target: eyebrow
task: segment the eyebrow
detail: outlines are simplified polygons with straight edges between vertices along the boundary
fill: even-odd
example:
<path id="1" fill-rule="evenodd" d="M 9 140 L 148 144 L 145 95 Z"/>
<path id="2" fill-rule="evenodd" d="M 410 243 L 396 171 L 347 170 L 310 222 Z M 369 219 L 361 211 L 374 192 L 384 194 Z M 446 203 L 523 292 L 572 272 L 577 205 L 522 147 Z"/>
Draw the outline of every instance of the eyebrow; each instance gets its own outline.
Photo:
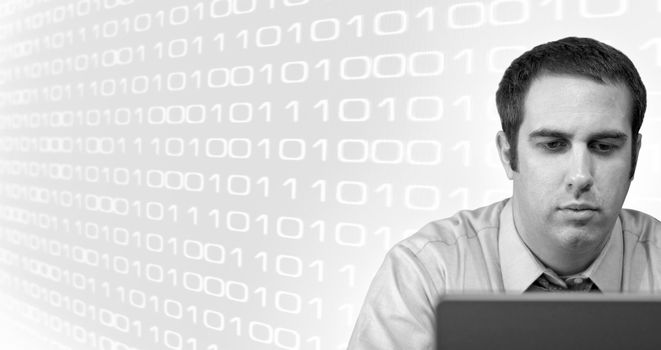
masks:
<path id="1" fill-rule="evenodd" d="M 534 131 L 529 134 L 529 139 L 544 137 L 553 138 L 572 139 L 572 135 L 568 133 L 562 131 L 542 128 Z M 629 138 L 625 133 L 617 130 L 604 130 L 590 135 L 590 139 L 616 139 L 625 141 Z"/>

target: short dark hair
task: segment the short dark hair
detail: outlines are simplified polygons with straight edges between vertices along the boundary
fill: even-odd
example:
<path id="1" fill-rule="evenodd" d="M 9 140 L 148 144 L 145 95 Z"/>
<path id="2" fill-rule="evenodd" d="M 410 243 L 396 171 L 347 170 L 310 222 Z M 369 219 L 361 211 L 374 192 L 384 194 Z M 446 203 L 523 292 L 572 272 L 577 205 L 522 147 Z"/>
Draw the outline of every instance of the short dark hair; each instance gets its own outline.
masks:
<path id="1" fill-rule="evenodd" d="M 631 178 L 634 175 L 637 157 L 636 145 L 640 128 L 642 124 L 646 108 L 646 89 L 634 65 L 628 57 L 618 50 L 606 44 L 590 38 L 567 37 L 559 40 L 539 45 L 517 57 L 506 70 L 500 82 L 496 95 L 497 110 L 500 116 L 502 128 L 510 145 L 510 165 L 515 172 L 518 168 L 517 149 L 517 140 L 518 132 L 523 121 L 523 109 L 526 96 L 532 82 L 536 78 L 545 74 L 562 74 L 583 76 L 602 84 L 623 84 L 628 88 L 632 99 L 631 107 L 632 151 Z"/>

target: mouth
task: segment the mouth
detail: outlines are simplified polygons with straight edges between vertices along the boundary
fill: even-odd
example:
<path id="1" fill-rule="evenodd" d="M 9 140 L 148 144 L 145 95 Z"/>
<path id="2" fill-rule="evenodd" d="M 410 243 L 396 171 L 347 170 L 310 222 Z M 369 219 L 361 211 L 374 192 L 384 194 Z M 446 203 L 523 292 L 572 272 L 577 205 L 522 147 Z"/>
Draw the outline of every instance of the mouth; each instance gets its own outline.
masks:
<path id="1" fill-rule="evenodd" d="M 564 210 L 571 210 L 576 211 L 587 210 L 591 210 L 595 211 L 599 210 L 599 207 L 595 204 L 588 202 L 570 202 L 559 206 L 559 209 Z"/>
<path id="2" fill-rule="evenodd" d="M 561 210 L 578 211 L 597 211 L 598 207 L 592 205 L 586 204 L 570 204 L 572 205 L 568 205 L 560 207 Z"/>
<path id="3" fill-rule="evenodd" d="M 560 212 L 567 216 L 569 218 L 573 220 L 586 220 L 591 218 L 596 215 L 599 210 L 597 206 L 591 204 L 585 203 L 571 203 L 573 204 L 564 205 L 559 207 Z"/>

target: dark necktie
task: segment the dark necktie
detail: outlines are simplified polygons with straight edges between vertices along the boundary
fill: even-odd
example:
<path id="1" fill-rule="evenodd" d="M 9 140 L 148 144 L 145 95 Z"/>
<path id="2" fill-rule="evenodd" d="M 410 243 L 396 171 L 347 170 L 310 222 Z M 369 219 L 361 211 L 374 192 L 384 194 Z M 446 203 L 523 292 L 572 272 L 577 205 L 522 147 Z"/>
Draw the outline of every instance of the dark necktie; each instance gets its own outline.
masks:
<path id="1" fill-rule="evenodd" d="M 567 282 L 568 289 L 553 283 L 547 278 L 545 274 L 542 274 L 525 292 L 594 292 L 598 293 L 600 292 L 598 288 L 589 278 L 583 279 L 579 283 L 571 282 Z"/>

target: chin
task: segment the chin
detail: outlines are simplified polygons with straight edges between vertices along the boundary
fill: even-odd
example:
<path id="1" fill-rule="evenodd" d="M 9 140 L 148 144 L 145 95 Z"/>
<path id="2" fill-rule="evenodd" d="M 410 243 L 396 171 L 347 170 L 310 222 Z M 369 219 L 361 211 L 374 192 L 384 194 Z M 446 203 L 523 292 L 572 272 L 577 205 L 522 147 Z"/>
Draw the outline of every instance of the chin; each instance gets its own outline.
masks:
<path id="1" fill-rule="evenodd" d="M 601 235 L 595 232 L 594 230 L 573 228 L 561 233 L 558 238 L 561 246 L 566 249 L 571 250 L 588 250 L 593 248 L 601 243 L 602 239 Z"/>

